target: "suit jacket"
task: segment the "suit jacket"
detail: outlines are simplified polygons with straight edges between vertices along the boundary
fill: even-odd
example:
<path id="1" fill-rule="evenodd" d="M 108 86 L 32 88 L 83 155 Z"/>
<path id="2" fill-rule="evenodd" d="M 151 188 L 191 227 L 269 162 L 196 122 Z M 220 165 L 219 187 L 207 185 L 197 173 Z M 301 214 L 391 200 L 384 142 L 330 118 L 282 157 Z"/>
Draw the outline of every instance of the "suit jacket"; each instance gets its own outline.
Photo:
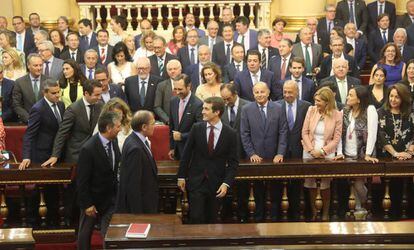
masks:
<path id="1" fill-rule="evenodd" d="M 25 54 L 26 60 L 30 53 L 34 53 L 37 49 L 35 44 L 34 39 L 33 31 L 29 28 L 27 28 L 25 32 L 25 35 L 23 47 L 23 51 Z M 16 45 L 17 43 L 17 35 L 16 33 Z M 17 48 L 17 45 L 16 46 Z"/>
<path id="2" fill-rule="evenodd" d="M 266 57 L 267 61 L 267 69 L 270 70 L 269 67 L 270 69 L 270 59 L 275 56 L 279 56 L 279 52 L 278 49 L 270 46 L 268 49 L 268 54 L 269 54 L 267 58 Z M 252 48 L 249 50 L 256 50 L 260 52 L 262 54 L 263 51 L 259 51 L 258 45 L 257 47 Z"/>
<path id="3" fill-rule="evenodd" d="M 191 65 L 190 65 L 186 68 L 184 72 L 190 77 L 192 86 L 191 87 L 192 92 L 195 93 L 196 90 L 202 80 L 201 78 L 200 80 L 200 63 L 195 64 Z"/>
<path id="4" fill-rule="evenodd" d="M 247 51 L 252 48 L 257 47 L 258 43 L 258 33 L 257 31 L 252 29 L 248 29 L 249 35 L 249 48 L 246 48 L 245 46 L 245 51 Z M 234 35 L 234 41 L 236 41 L 237 42 L 239 34 L 237 33 L 239 32 L 235 32 Z"/>
<path id="5" fill-rule="evenodd" d="M 330 154 L 336 151 L 336 148 L 341 138 L 342 130 L 342 122 L 343 120 L 341 112 L 334 109 L 331 116 L 325 116 L 324 123 L 324 146 L 322 147 L 326 154 Z M 311 106 L 308 110 L 303 124 L 302 133 L 302 140 L 303 150 L 310 151 L 314 149 L 314 135 L 315 129 L 321 117 L 321 115 L 318 110 L 316 106 Z"/>
<path id="6" fill-rule="evenodd" d="M 230 63 L 232 64 L 228 64 L 224 66 L 223 73 L 223 81 L 224 83 L 228 83 L 235 80 L 234 79 L 234 78 L 237 73 L 239 73 L 237 70 L 234 62 Z M 247 70 L 247 66 L 246 62 L 243 62 L 243 67 L 242 71 Z"/>
<path id="7" fill-rule="evenodd" d="M 80 47 L 77 50 L 76 56 L 76 60 L 75 61 L 79 64 L 85 63 L 84 62 L 84 51 L 82 51 Z M 71 59 L 71 54 L 69 49 L 64 51 L 63 51 L 60 56 L 60 59 L 64 60 L 69 59 Z"/>
<path id="8" fill-rule="evenodd" d="M 242 142 L 244 149 L 248 158 L 255 154 L 265 159 L 272 159 L 277 155 L 286 155 L 288 128 L 286 118 L 283 114 L 281 105 L 274 102 L 269 101 L 267 105 L 267 113 L 266 122 L 264 125 L 261 116 L 261 112 L 257 103 L 255 102 L 251 102 L 243 107 L 241 117 L 241 130 L 240 130 Z"/>
<path id="9" fill-rule="evenodd" d="M 121 87 L 117 84 L 110 83 L 109 86 L 109 91 L 110 97 L 111 99 L 117 97 L 125 101 L 126 103 L 126 97 L 124 92 Z"/>
<path id="10" fill-rule="evenodd" d="M 32 107 L 36 102 L 36 99 L 33 90 L 32 82 L 30 78 L 29 74 L 17 79 L 14 85 L 12 97 L 13 101 L 13 106 L 14 110 L 18 117 L 21 122 L 27 123 L 28 118 L 29 116 L 29 112 Z M 40 85 L 37 100 L 40 100 L 43 96 L 42 92 L 45 80 L 50 79 L 42 74 L 40 77 Z"/>
<path id="11" fill-rule="evenodd" d="M 254 101 L 253 90 L 252 92 L 253 84 L 251 77 L 250 72 L 250 71 L 247 69 L 236 74 L 234 79 L 234 83 L 238 91 L 239 96 L 244 99 L 250 101 Z M 265 82 L 268 86 L 270 90 L 270 94 L 269 98 L 273 100 L 275 100 L 277 96 L 278 89 L 277 88 L 276 82 L 274 78 L 274 74 L 270 71 L 266 70 L 261 70 L 261 72 L 260 81 Z"/>
<path id="12" fill-rule="evenodd" d="M 62 122 L 60 126 L 54 141 L 52 156 L 57 157 L 63 162 L 72 163 L 76 163 L 78 160 L 79 153 L 82 146 L 92 135 L 102 109 L 103 103 L 99 102 L 94 105 L 93 111 L 91 114 L 91 123 L 89 120 L 87 114 L 86 107 L 82 98 L 68 106 L 64 114 Z"/>
<path id="13" fill-rule="evenodd" d="M 327 53 L 327 54 L 331 53 L 329 45 L 330 45 L 330 34 L 322 30 L 316 30 L 317 44 L 321 46 L 322 50 L 323 53 Z M 298 33 L 295 40 L 295 43 L 300 43 L 300 38 L 299 33 Z M 315 43 L 314 40 L 313 36 L 312 39 L 312 43 Z"/>
<path id="14" fill-rule="evenodd" d="M 103 62 L 102 63 L 101 56 L 101 52 L 103 51 L 100 51 L 98 46 L 91 48 L 98 52 L 98 64 L 104 65 L 107 66 L 111 61 L 112 63 L 112 56 L 113 46 L 112 46 L 108 44 L 107 50 L 106 53 L 105 61 Z"/>
<path id="15" fill-rule="evenodd" d="M 414 33 L 413 35 L 414 29 L 414 24 L 410 24 L 407 28 L 406 26 L 407 36 L 407 38 L 406 45 L 413 46 L 414 48 Z"/>
<path id="16" fill-rule="evenodd" d="M 407 63 L 410 59 L 414 58 L 414 47 L 405 45 L 403 47 L 403 51 L 402 56 L 405 63 Z"/>
<path id="17" fill-rule="evenodd" d="M 366 62 L 367 50 L 367 44 L 364 38 L 357 38 L 359 39 L 355 39 L 354 58 L 356 65 L 357 63 L 358 70 L 360 70 L 364 68 Z"/>
<path id="18" fill-rule="evenodd" d="M 159 77 L 163 79 L 161 80 L 165 80 L 169 78 L 169 77 L 167 73 L 167 64 L 170 60 L 177 59 L 177 57 L 171 54 L 166 52 L 164 63 L 163 71 L 161 73 L 158 66 L 158 58 L 155 54 L 149 57 L 148 57 L 150 61 L 151 67 L 151 71 L 150 73 Z"/>
<path id="19" fill-rule="evenodd" d="M 170 110 L 170 103 L 172 96 L 172 82 L 170 78 L 159 83 L 157 86 L 155 97 L 154 106 L 154 112 L 159 119 L 161 121 L 166 124 L 170 123 L 169 122 Z"/>
<path id="20" fill-rule="evenodd" d="M 269 59 L 269 70 L 274 73 L 275 79 L 277 82 L 281 80 L 281 75 L 282 73 L 281 68 L 283 61 L 282 62 L 282 58 L 280 55 L 276 55 Z M 285 78 L 289 77 L 291 74 L 289 70 L 289 63 L 290 62 L 286 61 L 286 69 Z M 292 54 L 291 57 L 289 58 L 292 58 Z"/>
<path id="21" fill-rule="evenodd" d="M 368 18 L 368 13 L 365 2 L 361 0 L 354 0 L 354 9 L 355 19 L 356 25 L 358 30 L 363 31 L 361 32 L 366 33 L 368 24 L 369 16 Z M 341 20 L 345 23 L 349 23 L 349 8 L 347 0 L 341 0 L 341 1 L 337 3 L 336 12 L 336 18 L 340 19 Z"/>
<path id="22" fill-rule="evenodd" d="M 328 55 L 322 60 L 320 68 L 320 72 L 317 75 L 317 79 L 322 79 L 327 77 L 331 75 L 330 74 L 332 69 L 332 55 Z M 359 71 L 353 57 L 348 55 L 349 54 L 344 54 L 344 58 L 348 61 L 349 68 L 347 76 L 348 75 L 354 77 L 359 78 Z"/>
<path id="23" fill-rule="evenodd" d="M 220 66 L 222 70 L 223 70 L 226 65 L 228 64 L 227 61 L 226 52 L 227 48 L 223 40 L 219 42 L 215 42 L 217 43 L 213 46 L 212 55 L 212 62 L 213 62 Z M 232 48 L 235 44 L 239 44 L 237 42 L 233 42 L 233 46 L 230 47 L 230 54 Z"/>
<path id="24" fill-rule="evenodd" d="M 117 212 L 139 214 L 158 213 L 158 203 L 159 199 L 158 194 L 158 180 L 156 163 L 150 151 L 141 140 L 135 132 L 133 132 L 126 139 L 122 150 L 120 180 L 120 184 L 117 205 Z"/>
<path id="25" fill-rule="evenodd" d="M 219 26 L 218 35 L 221 36 L 222 36 L 223 28 L 225 24 L 221 21 L 218 22 Z M 234 19 L 231 23 L 226 23 L 227 24 L 233 25 L 232 26 L 234 31 L 235 29 L 235 24 Z"/>
<path id="26" fill-rule="evenodd" d="M 326 81 L 331 81 L 335 82 L 336 85 L 338 90 L 336 93 L 336 101 L 339 102 L 344 103 L 345 101 L 346 100 L 342 101 L 341 99 L 340 92 L 339 94 L 339 89 L 337 84 L 336 77 L 335 76 L 332 76 L 325 78 L 321 80 L 321 84 L 325 82 Z M 361 85 L 361 81 L 359 79 L 349 76 L 347 76 L 346 79 L 347 79 L 348 91 L 348 93 L 350 89 L 358 85 Z"/>
<path id="27" fill-rule="evenodd" d="M 406 13 L 400 16 L 397 16 L 396 23 L 396 27 L 394 28 L 406 28 L 412 24 L 413 22 L 413 21 L 409 15 L 407 14 L 409 13 Z"/>
<path id="28" fill-rule="evenodd" d="M 28 125 L 23 138 L 23 142 L 22 159 L 30 159 L 34 163 L 42 163 L 49 159 L 52 153 L 53 147 L 52 141 L 54 141 L 56 134 L 59 128 L 59 123 L 52 109 L 44 98 L 43 98 L 35 104 L 30 111 Z M 61 119 L 62 120 L 65 109 L 63 102 L 59 101 L 57 105 Z"/>
<path id="29" fill-rule="evenodd" d="M 323 17 L 318 20 L 317 30 L 318 34 L 323 33 L 330 33 L 328 29 L 326 17 Z M 345 24 L 342 20 L 335 18 L 332 22 L 332 28 L 336 26 L 342 27 L 342 29 L 345 25 Z"/>
<path id="30" fill-rule="evenodd" d="M 195 123 L 202 121 L 202 110 L 203 102 L 192 93 L 185 108 L 183 114 L 181 121 L 179 123 L 179 105 L 181 99 L 177 97 L 173 97 L 170 102 L 170 115 L 169 119 L 170 137 L 170 149 L 174 149 L 175 153 L 175 158 L 180 159 L 184 150 L 184 147 L 189 135 L 190 130 Z M 172 135 L 172 131 L 177 131 L 181 133 L 181 141 L 174 141 Z"/>
<path id="31" fill-rule="evenodd" d="M 199 45 L 204 45 L 209 46 L 209 39 L 208 35 L 204 36 L 199 39 Z M 223 41 L 223 38 L 219 35 L 217 35 L 215 43 L 213 46 L 214 48 L 214 45 Z"/>
<path id="32" fill-rule="evenodd" d="M 287 151 L 287 155 L 286 153 L 287 158 L 299 159 L 303 157 L 303 147 L 301 142 L 302 136 L 302 129 L 306 114 L 308 109 L 311 105 L 309 102 L 301 100 L 296 100 L 296 109 L 295 120 L 293 128 L 291 130 L 288 125 L 288 129 L 287 144 L 288 142 Z M 286 105 L 286 101 L 280 100 L 276 102 L 281 105 L 283 114 L 287 121 Z"/>
<path id="33" fill-rule="evenodd" d="M 140 42 L 142 36 L 142 32 L 141 34 L 136 35 L 134 38 L 135 49 L 137 49 L 141 47 Z"/>
<path id="34" fill-rule="evenodd" d="M 97 37 L 96 33 L 94 32 L 92 32 L 92 35 L 90 40 L 88 44 L 87 40 L 87 36 L 85 35 L 81 36 L 80 39 L 80 43 L 79 47 L 82 51 L 86 51 L 87 50 L 98 46 Z"/>
<path id="35" fill-rule="evenodd" d="M 369 18 L 369 25 L 368 27 L 370 32 L 378 27 L 377 23 L 378 11 L 378 5 L 377 1 L 375 1 L 368 4 L 367 7 Z M 385 13 L 389 14 L 390 22 L 390 28 L 393 29 L 395 28 L 396 20 L 396 11 L 395 4 L 391 2 L 387 1 L 385 1 L 385 5 L 383 8 L 384 13 Z"/>
<path id="36" fill-rule="evenodd" d="M 192 128 L 180 162 L 178 173 L 178 178 L 188 178 L 186 185 L 188 190 L 191 192 L 199 188 L 204 181 L 208 182 L 209 188 L 214 194 L 222 183 L 225 183 L 231 186 L 233 182 L 239 162 L 237 158 L 237 147 L 233 147 L 237 142 L 237 135 L 235 131 L 224 123 L 216 145 L 212 154 L 210 155 L 208 151 L 207 136 L 206 137 L 207 123 L 205 122 L 195 123 Z M 209 178 L 204 178 L 206 174 Z"/>
<path id="37" fill-rule="evenodd" d="M 250 102 L 239 97 L 239 104 L 237 108 L 237 112 L 233 126 L 230 123 L 230 116 L 229 118 L 230 107 L 226 105 L 225 108 L 224 112 L 221 118 L 221 120 L 223 123 L 228 125 L 233 128 L 236 132 L 238 136 L 237 146 L 238 150 L 238 158 L 241 159 L 245 158 L 245 154 L 242 143 L 241 142 L 240 130 L 241 114 L 242 109 L 246 104 L 250 103 Z"/>
<path id="38" fill-rule="evenodd" d="M 372 64 L 373 66 L 380 58 L 380 52 L 382 48 L 383 48 L 385 44 L 382 38 L 382 34 L 378 27 L 370 33 L 368 37 L 368 55 L 370 56 Z M 393 41 L 394 30 L 392 29 L 388 29 L 388 32 L 387 43 Z"/>
<path id="39" fill-rule="evenodd" d="M 155 96 L 157 85 L 162 79 L 157 76 L 150 74 L 149 77 L 146 88 L 146 94 L 144 103 L 143 107 L 141 104 L 139 92 L 140 92 L 140 86 L 139 79 L 137 75 L 131 76 L 125 79 L 125 91 L 126 99 L 130 107 L 132 112 L 136 112 L 136 111 L 144 109 L 146 110 L 153 111 L 154 107 Z"/>
<path id="40" fill-rule="evenodd" d="M 82 64 L 81 63 L 80 68 L 84 76 L 88 79 L 89 79 L 89 68 L 88 70 L 86 64 Z M 94 70 L 99 69 L 103 69 L 106 67 L 102 65 L 98 63 L 97 63 L 94 69 Z M 94 77 L 93 75 L 93 79 L 95 79 Z"/>
<path id="41" fill-rule="evenodd" d="M 319 44 L 315 44 L 313 43 L 311 44 L 312 56 L 312 70 L 316 67 L 318 67 L 323 59 L 322 48 Z M 296 56 L 303 58 L 305 61 L 305 55 L 303 54 L 302 45 L 300 44 L 303 44 L 299 42 L 299 43 L 294 44 L 292 48 L 292 53 L 295 57 Z"/>
<path id="42" fill-rule="evenodd" d="M 188 47 L 189 46 L 184 46 L 178 50 L 177 55 L 178 59 L 181 63 L 183 71 L 190 65 L 191 65 L 190 60 L 190 53 Z M 198 63 L 198 56 L 199 55 L 195 54 L 195 62 Z"/>
<path id="43" fill-rule="evenodd" d="M 2 102 L 2 116 L 3 122 L 9 122 L 16 121 L 16 115 L 13 109 L 12 102 L 13 94 L 13 90 L 15 83 L 15 82 L 6 78 L 3 78 L 1 85 L 1 95 L 3 99 Z"/>
<path id="44" fill-rule="evenodd" d="M 199 38 L 205 37 L 206 35 L 205 31 L 196 27 L 191 28 L 194 29 L 198 32 L 197 33 Z M 185 28 L 187 33 L 189 30 L 186 26 Z"/>
<path id="45" fill-rule="evenodd" d="M 63 65 L 64 61 L 62 59 L 54 57 L 51 65 L 48 66 L 50 67 L 49 76 L 50 78 L 56 81 L 59 80 L 63 73 Z M 43 66 L 43 70 L 45 70 L 45 66 Z"/>
<path id="46" fill-rule="evenodd" d="M 102 144 L 99 133 L 97 133 L 87 140 L 80 150 L 79 158 L 77 164 L 77 191 L 79 207 L 83 210 L 93 205 L 95 206 L 99 214 L 104 214 L 111 205 L 113 205 L 113 201 L 116 196 L 118 183 L 117 180 L 118 167 L 120 160 L 120 151 L 116 140 L 112 141 L 112 147 L 114 155 L 114 166 L 112 166 L 108 157 L 106 149 Z"/>
<path id="47" fill-rule="evenodd" d="M 315 88 L 315 83 L 310 79 L 306 77 L 302 76 L 301 82 L 301 86 L 302 90 L 301 89 L 302 95 L 298 97 L 301 100 L 307 101 L 308 102 L 313 103 L 313 98 L 316 91 Z M 293 78 L 290 76 L 286 78 L 286 80 L 290 80 Z M 279 98 L 277 99 L 282 99 L 283 97 L 283 95 Z M 283 90 L 283 85 L 282 83 L 281 89 Z"/>

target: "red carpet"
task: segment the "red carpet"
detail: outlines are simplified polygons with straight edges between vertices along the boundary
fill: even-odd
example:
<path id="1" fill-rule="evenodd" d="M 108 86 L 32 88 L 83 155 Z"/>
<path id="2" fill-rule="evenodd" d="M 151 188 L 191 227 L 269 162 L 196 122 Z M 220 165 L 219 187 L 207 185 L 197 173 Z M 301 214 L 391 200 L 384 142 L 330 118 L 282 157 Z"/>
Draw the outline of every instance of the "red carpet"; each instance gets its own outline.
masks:
<path id="1" fill-rule="evenodd" d="M 76 242 L 73 242 L 69 243 L 61 243 L 41 244 L 36 244 L 35 246 L 35 250 L 72 250 L 77 249 L 76 246 Z M 98 231 L 94 231 L 91 242 L 91 249 L 95 250 L 99 249 L 103 249 L 103 241 L 102 237 Z"/>

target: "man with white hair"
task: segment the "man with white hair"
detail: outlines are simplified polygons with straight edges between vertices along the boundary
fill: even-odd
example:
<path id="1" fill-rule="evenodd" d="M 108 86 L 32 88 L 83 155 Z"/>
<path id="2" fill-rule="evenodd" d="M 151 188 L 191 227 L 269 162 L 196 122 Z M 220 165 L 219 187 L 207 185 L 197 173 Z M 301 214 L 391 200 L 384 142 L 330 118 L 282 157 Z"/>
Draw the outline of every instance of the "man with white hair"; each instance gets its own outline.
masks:
<path id="1" fill-rule="evenodd" d="M 367 50 L 367 44 L 364 38 L 359 37 L 359 38 L 356 37 L 357 33 L 357 29 L 355 24 L 353 23 L 347 23 L 344 28 L 344 32 L 346 36 L 346 42 L 352 46 L 353 50 L 351 50 L 351 56 L 354 56 L 355 61 L 357 65 L 358 70 L 360 70 L 364 68 L 366 60 Z"/>
<path id="2" fill-rule="evenodd" d="M 322 60 L 322 49 L 321 45 L 312 42 L 312 35 L 313 37 L 312 31 L 309 27 L 305 27 L 300 30 L 299 36 L 301 41 L 293 45 L 292 52 L 293 55 L 303 58 L 305 61 L 306 71 L 306 75 L 309 76 L 316 72 Z"/>
<path id="3" fill-rule="evenodd" d="M 82 72 L 85 76 L 87 79 L 92 80 L 90 79 L 95 79 L 94 77 L 96 69 L 101 68 L 103 68 L 103 66 L 99 64 L 98 63 L 98 53 L 96 50 L 92 49 L 88 49 L 84 54 L 84 64 L 81 64 L 80 67 Z"/>
<path id="4" fill-rule="evenodd" d="M 402 15 L 397 17 L 396 26 L 396 27 L 401 28 L 406 28 L 412 24 L 413 22 L 414 24 L 414 0 L 408 0 L 406 3 L 406 13 L 405 13 Z"/>
<path id="5" fill-rule="evenodd" d="M 414 58 L 414 47 L 411 46 L 414 45 L 414 37 L 411 38 L 413 41 L 407 43 L 407 33 L 406 29 L 402 28 L 397 28 L 394 34 L 393 38 L 394 42 L 398 47 L 402 56 L 404 61 L 407 63 L 410 59 Z"/>
<path id="6" fill-rule="evenodd" d="M 211 51 L 213 50 L 213 46 L 218 43 L 224 40 L 223 39 L 222 37 L 218 35 L 219 26 L 217 22 L 213 20 L 210 20 L 207 25 L 207 35 L 203 37 L 200 38 L 199 43 L 201 45 L 207 45 Z"/>
<path id="7" fill-rule="evenodd" d="M 52 42 L 50 41 L 43 41 L 38 44 L 38 51 L 43 61 L 43 75 L 47 76 L 51 78 L 56 81 L 59 80 L 62 75 L 63 62 L 65 62 L 61 59 L 57 58 L 53 55 L 55 48 Z"/>
<path id="8" fill-rule="evenodd" d="M 317 29 L 319 22 L 317 18 L 315 17 L 311 17 L 306 20 L 306 27 L 307 27 L 311 30 L 312 38 L 312 43 L 319 44 L 322 48 L 323 52 L 327 54 L 329 53 L 329 40 L 330 34 L 325 31 Z M 301 42 L 300 41 L 300 32 L 299 32 L 296 38 L 295 43 Z"/>
<path id="9" fill-rule="evenodd" d="M 125 79 L 125 93 L 127 101 L 133 113 L 139 110 L 146 110 L 153 111 L 154 105 L 155 96 L 157 85 L 161 80 L 161 78 L 155 75 L 150 74 L 150 61 L 147 57 L 142 57 L 137 59 L 136 64 L 138 74 L 129 77 Z"/>

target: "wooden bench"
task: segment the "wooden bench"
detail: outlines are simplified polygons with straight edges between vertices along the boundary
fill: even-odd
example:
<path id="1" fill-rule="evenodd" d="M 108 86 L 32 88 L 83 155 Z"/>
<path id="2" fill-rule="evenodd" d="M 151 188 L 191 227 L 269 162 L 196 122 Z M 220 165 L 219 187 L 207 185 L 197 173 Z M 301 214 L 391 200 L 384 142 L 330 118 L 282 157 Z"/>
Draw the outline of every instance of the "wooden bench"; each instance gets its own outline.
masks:
<path id="1" fill-rule="evenodd" d="M 34 249 L 35 243 L 35 241 L 32 234 L 32 229 L 30 228 L 15 228 L 11 229 L 0 229 L 0 250 L 21 249 Z"/>

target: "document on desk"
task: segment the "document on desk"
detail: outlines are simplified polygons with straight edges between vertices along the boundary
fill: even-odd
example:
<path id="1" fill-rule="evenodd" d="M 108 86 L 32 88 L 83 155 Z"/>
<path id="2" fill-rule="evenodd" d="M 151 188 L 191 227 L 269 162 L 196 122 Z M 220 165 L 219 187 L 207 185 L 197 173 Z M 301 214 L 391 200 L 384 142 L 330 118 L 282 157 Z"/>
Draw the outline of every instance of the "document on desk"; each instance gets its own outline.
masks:
<path id="1" fill-rule="evenodd" d="M 129 226 L 125 236 L 127 238 L 146 238 L 150 229 L 151 225 L 152 224 L 147 224 L 131 223 Z"/>

